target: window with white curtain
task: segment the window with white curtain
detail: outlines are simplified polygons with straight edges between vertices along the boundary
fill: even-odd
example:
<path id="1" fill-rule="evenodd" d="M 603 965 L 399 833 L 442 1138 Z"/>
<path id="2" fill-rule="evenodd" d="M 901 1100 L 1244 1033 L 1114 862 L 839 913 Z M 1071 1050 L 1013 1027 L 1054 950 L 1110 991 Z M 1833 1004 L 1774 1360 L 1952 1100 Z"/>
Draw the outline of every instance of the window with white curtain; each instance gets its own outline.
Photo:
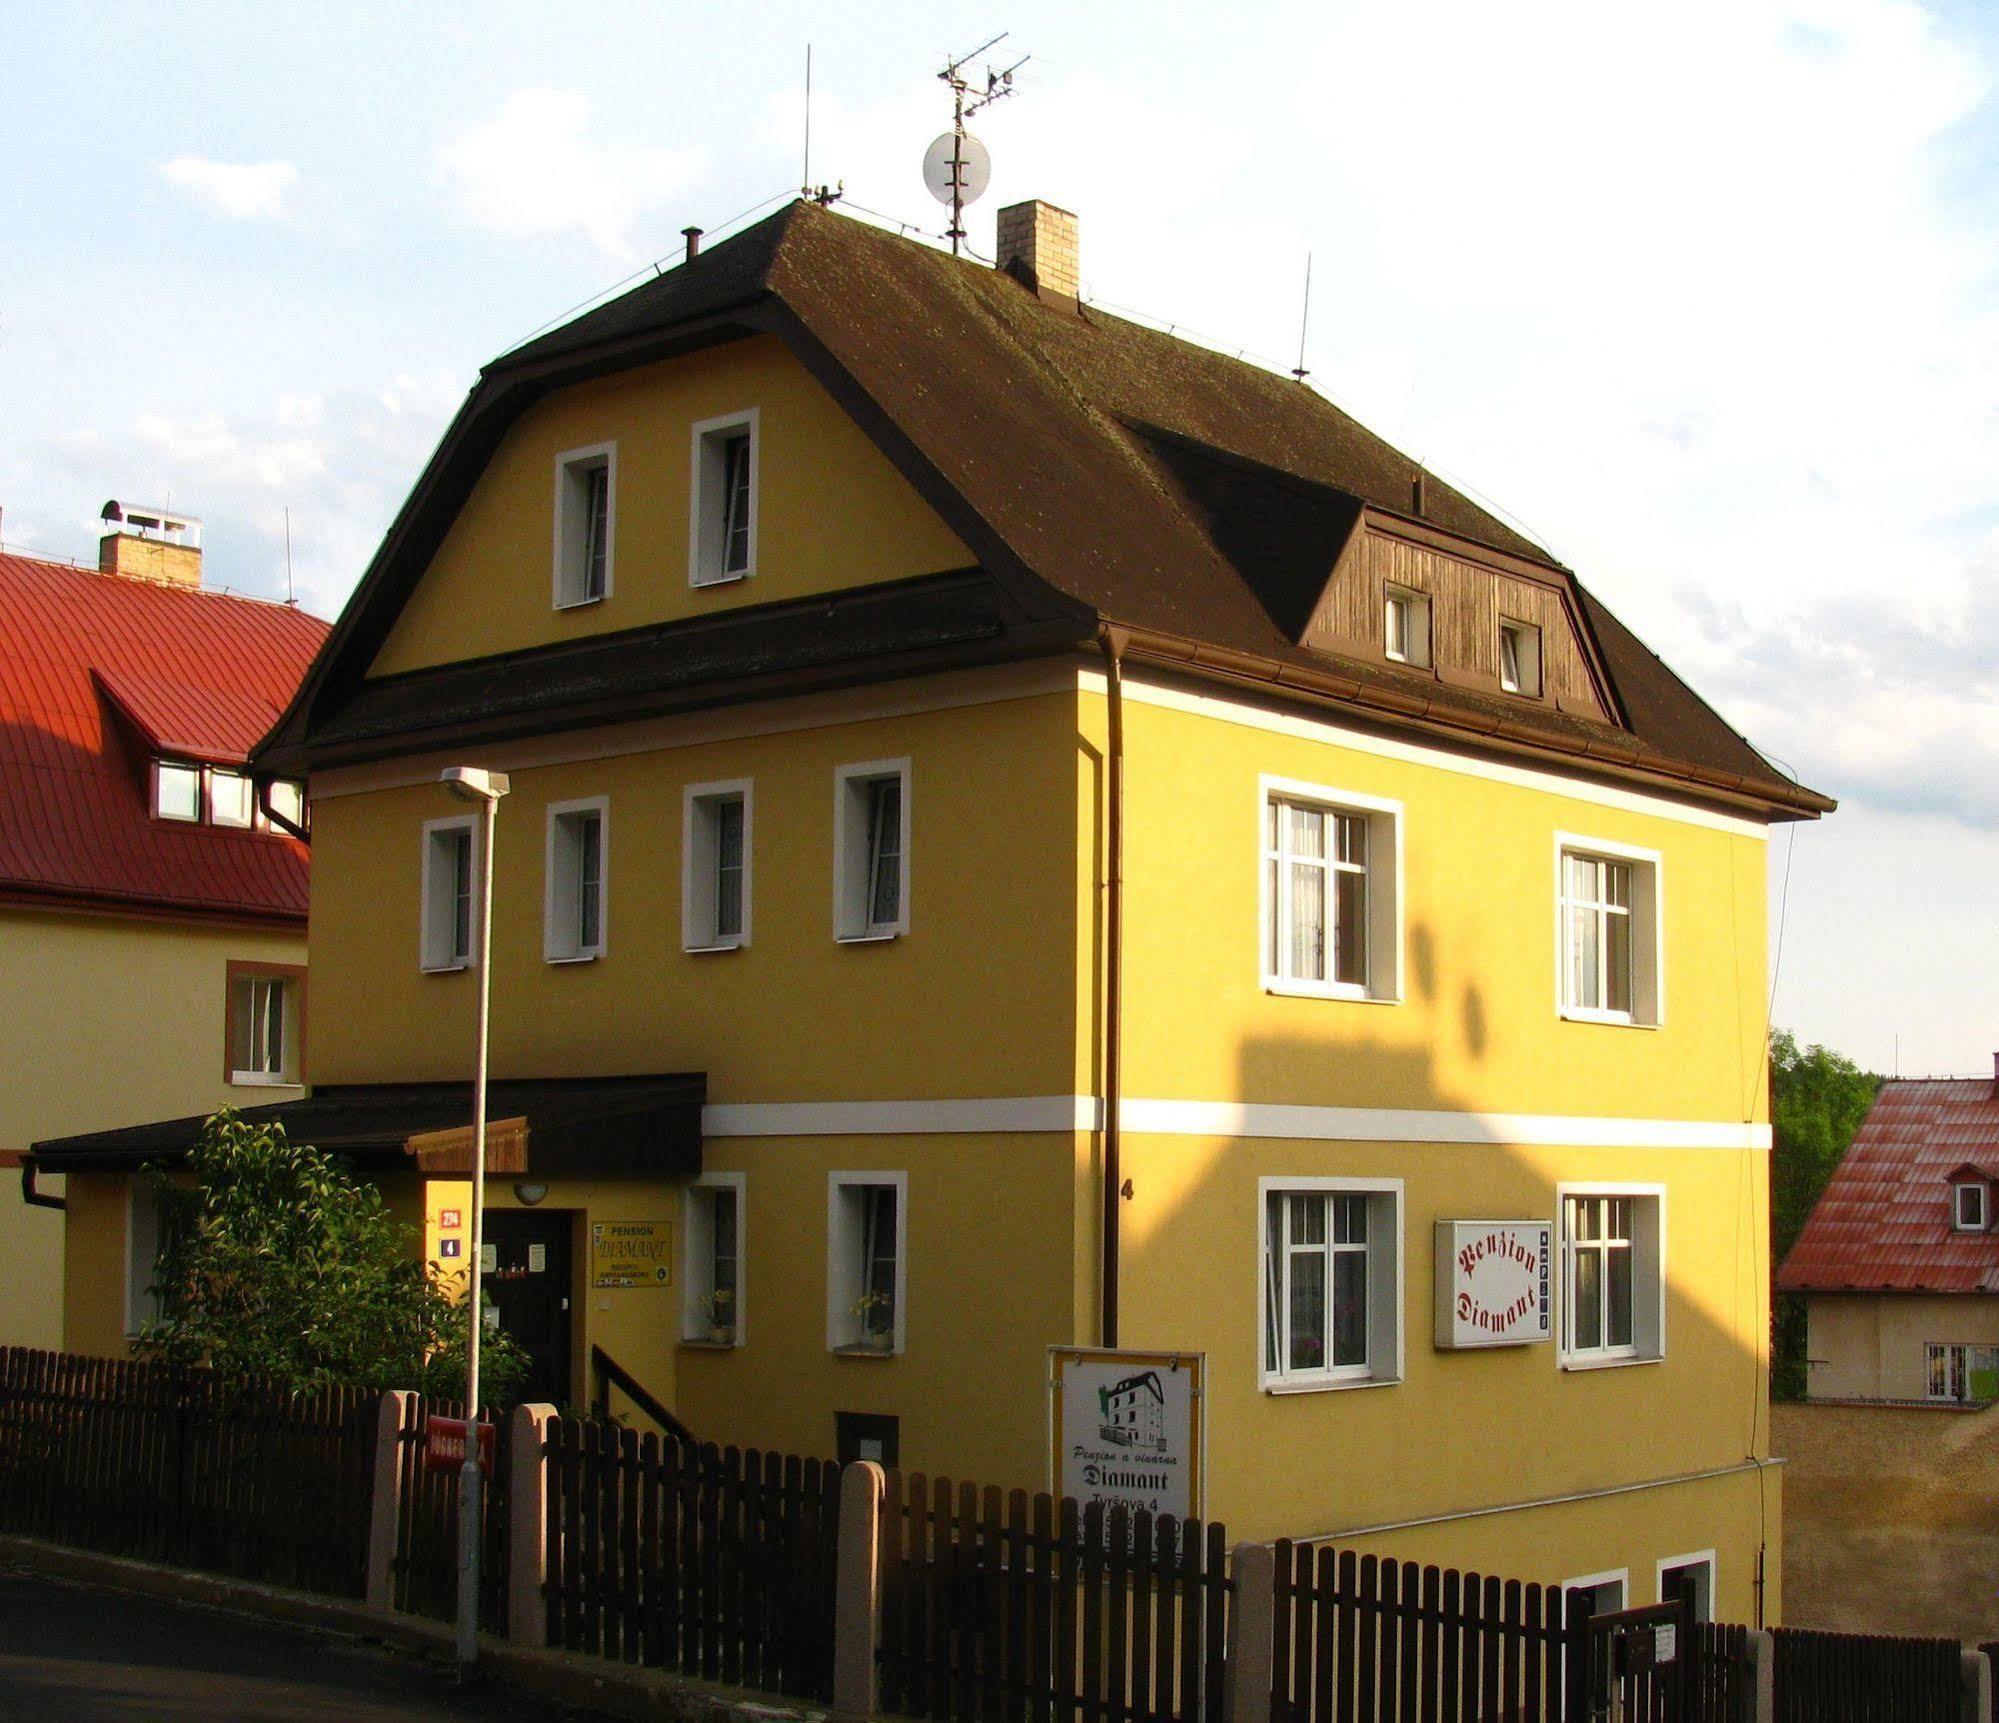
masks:
<path id="1" fill-rule="evenodd" d="M 1262 1180 L 1262 1381 L 1267 1388 L 1312 1387 L 1397 1379 L 1400 1374 L 1400 1181 Z"/>
<path id="2" fill-rule="evenodd" d="M 1400 805 L 1322 787 L 1265 777 L 1262 786 L 1262 975 L 1269 990 L 1335 997 L 1393 999 L 1399 995 L 1399 905 Z"/>
<path id="3" fill-rule="evenodd" d="M 1565 1187 L 1560 1191 L 1562 1258 L 1562 1363 L 1574 1367 L 1654 1359 L 1664 1355 L 1664 1194 L 1661 1186 L 1599 1188 Z"/>
<path id="4" fill-rule="evenodd" d="M 1558 837 L 1558 1003 L 1563 1015 L 1597 1022 L 1654 1025 L 1662 1021 L 1660 867 L 1657 853 Z"/>

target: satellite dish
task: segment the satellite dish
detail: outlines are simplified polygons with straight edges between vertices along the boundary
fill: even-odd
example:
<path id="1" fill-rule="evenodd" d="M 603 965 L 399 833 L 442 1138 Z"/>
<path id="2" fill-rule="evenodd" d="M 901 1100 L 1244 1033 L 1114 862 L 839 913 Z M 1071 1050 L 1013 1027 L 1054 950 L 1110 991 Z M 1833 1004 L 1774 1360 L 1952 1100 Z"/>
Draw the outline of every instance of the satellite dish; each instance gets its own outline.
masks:
<path id="1" fill-rule="evenodd" d="M 983 143 L 969 133 L 946 132 L 935 139 L 926 152 L 923 165 L 923 179 L 931 194 L 946 205 L 968 204 L 978 199 L 988 187 L 991 175 L 990 155 Z"/>

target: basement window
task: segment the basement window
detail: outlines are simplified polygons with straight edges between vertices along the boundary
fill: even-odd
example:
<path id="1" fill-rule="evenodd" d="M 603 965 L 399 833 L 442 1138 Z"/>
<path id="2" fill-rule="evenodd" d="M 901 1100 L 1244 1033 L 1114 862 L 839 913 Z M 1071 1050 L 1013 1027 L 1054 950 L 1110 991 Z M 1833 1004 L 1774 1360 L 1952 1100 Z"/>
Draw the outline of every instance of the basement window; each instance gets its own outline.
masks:
<path id="1" fill-rule="evenodd" d="M 607 597 L 611 590 L 615 520 L 615 443 L 605 443 L 557 455 L 554 539 L 554 602 L 557 609 L 593 604 Z"/>
<path id="2" fill-rule="evenodd" d="M 698 587 L 749 578 L 756 569 L 758 510 L 758 413 L 754 409 L 698 422 L 693 428 L 690 542 L 690 583 Z"/>
<path id="3" fill-rule="evenodd" d="M 605 898 L 607 799 L 600 797 L 549 805 L 548 815 L 545 920 L 545 957 L 551 963 L 586 962 L 602 956 L 605 949 Z"/>

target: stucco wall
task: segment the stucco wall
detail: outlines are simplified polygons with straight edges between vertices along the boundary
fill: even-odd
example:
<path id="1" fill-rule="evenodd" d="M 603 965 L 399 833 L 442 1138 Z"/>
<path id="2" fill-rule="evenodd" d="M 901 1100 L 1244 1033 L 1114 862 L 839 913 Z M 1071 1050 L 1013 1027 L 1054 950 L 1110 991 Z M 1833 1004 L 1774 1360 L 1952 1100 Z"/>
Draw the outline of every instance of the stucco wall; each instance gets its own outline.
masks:
<path id="1" fill-rule="evenodd" d="M 1772 1407 L 1772 1447 L 1786 1459 L 1784 1530 L 1785 1619 L 1789 1625 L 1875 1633 L 1956 1636 L 1970 1643 L 1999 1637 L 1999 1411 L 1783 1404 Z"/>
<path id="2" fill-rule="evenodd" d="M 1927 1344 L 1999 1344 L 1999 1298 L 1966 1296 L 1874 1296 L 1841 1294 L 1808 1297 L 1808 1392 L 1813 1399 L 1922 1400 L 1927 1394 Z"/>

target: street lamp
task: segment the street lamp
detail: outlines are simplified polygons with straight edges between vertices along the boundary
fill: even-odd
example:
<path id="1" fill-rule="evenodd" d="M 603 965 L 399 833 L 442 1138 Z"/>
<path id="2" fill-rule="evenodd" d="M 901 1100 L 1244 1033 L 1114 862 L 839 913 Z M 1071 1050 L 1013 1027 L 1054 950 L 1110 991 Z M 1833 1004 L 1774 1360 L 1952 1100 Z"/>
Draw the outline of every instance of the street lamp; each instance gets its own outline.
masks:
<path id="1" fill-rule="evenodd" d="M 493 848 L 498 802 L 511 788 L 507 774 L 463 766 L 446 768 L 440 778 L 454 796 L 483 805 L 482 835 L 478 853 L 480 913 L 476 959 L 479 991 L 471 1158 L 473 1173 L 470 1232 L 469 1331 L 467 1365 L 465 1457 L 460 1472 L 459 1517 L 459 1579 L 456 1654 L 460 1675 L 468 1674 L 476 1662 L 479 1619 L 480 1538 L 482 1507 L 482 1462 L 478 1433 L 480 1394 L 480 1356 L 483 1321 L 482 1276 L 489 1025 L 491 986 L 490 945 L 492 910 Z"/>

